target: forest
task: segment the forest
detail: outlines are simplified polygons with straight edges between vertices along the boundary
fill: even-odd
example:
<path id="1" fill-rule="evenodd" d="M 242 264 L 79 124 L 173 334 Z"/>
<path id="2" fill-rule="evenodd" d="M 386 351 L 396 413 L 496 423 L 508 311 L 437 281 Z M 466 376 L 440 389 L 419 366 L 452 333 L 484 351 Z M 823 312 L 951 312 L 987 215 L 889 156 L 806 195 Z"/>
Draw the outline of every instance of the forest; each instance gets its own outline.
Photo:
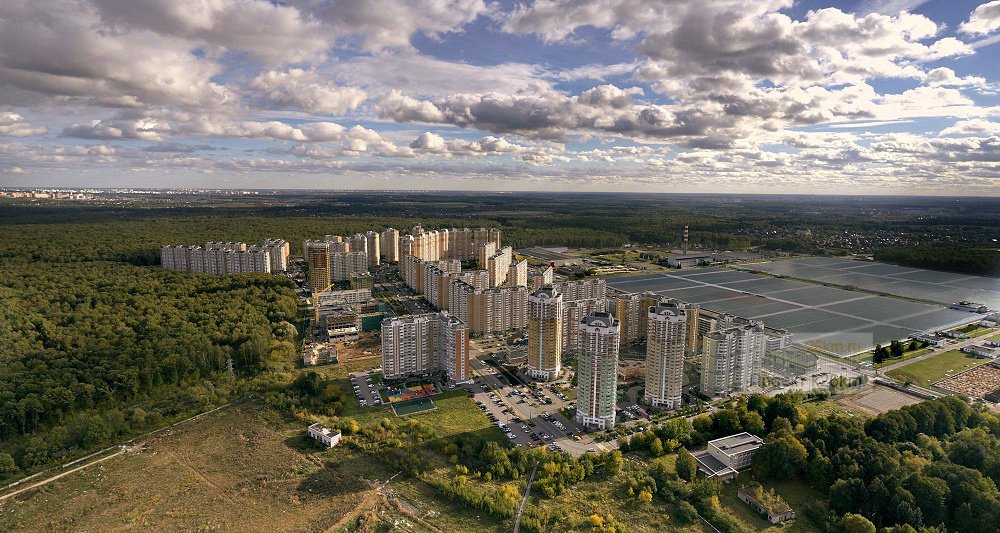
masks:
<path id="1" fill-rule="evenodd" d="M 668 453 L 680 452 L 677 469 L 682 478 L 694 479 L 694 465 L 685 450 L 715 438 L 744 430 L 765 438 L 765 445 L 755 454 L 751 474 L 758 479 L 798 480 L 829 496 L 828 505 L 796 510 L 823 531 L 866 531 L 845 526 L 845 521 L 867 523 L 872 528 L 890 532 L 919 531 L 924 533 L 993 531 L 1000 515 L 1000 416 L 955 397 L 926 401 L 868 419 L 838 413 L 817 417 L 805 417 L 800 395 L 784 394 L 769 398 L 755 395 L 740 399 L 728 407 L 690 421 L 680 418 L 620 441 L 623 452 L 642 452 L 654 459 Z M 726 528 L 724 520 L 713 524 L 722 531 L 739 529 Z M 661 487 L 654 486 L 654 494 L 660 494 Z"/>
<path id="2" fill-rule="evenodd" d="M 154 428 L 177 415 L 196 412 L 209 405 L 225 403 L 234 381 L 227 373 L 230 360 L 236 377 L 255 374 L 270 357 L 295 357 L 297 304 L 290 280 L 273 276 L 212 277 L 180 274 L 125 264 L 98 261 L 63 263 L 13 258 L 0 259 L 0 464 L 12 457 L 19 470 L 57 461 L 143 429 Z"/>
<path id="3" fill-rule="evenodd" d="M 959 247 L 910 246 L 912 247 L 894 247 L 877 250 L 873 256 L 876 261 L 880 261 L 918 268 L 922 268 L 968 274 L 991 276 L 1000 276 L 1000 249 L 995 249 Z"/>

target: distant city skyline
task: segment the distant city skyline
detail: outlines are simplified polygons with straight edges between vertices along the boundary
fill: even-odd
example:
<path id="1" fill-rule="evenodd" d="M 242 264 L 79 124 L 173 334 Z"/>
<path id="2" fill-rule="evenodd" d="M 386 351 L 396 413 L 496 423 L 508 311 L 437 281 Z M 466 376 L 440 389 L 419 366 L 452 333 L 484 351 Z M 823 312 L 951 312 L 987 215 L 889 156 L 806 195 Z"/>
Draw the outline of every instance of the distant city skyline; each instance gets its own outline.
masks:
<path id="1" fill-rule="evenodd" d="M 256 189 L 269 190 L 405 190 L 852 194 L 1000 196 L 1000 0 L 760 0 L 534 0 L 290 1 L 242 0 L 195 1 L 39 0 L 0 6 L 0 187 Z"/>

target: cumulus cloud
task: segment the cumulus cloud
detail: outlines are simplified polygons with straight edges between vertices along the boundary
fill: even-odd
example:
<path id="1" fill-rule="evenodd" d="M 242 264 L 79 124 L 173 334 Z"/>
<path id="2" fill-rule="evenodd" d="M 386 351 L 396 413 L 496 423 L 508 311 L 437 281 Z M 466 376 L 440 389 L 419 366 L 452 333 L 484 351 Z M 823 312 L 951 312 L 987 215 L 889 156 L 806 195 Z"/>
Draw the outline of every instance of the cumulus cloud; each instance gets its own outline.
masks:
<path id="1" fill-rule="evenodd" d="M 367 98 L 367 92 L 355 87 L 339 87 L 333 83 L 320 77 L 315 71 L 299 69 L 291 69 L 281 72 L 272 70 L 258 75 L 247 87 L 255 93 L 261 105 L 266 108 L 302 110 L 310 113 L 336 115 L 355 109 Z"/>
<path id="2" fill-rule="evenodd" d="M 10 112 L 0 112 L 0 136 L 22 137 L 42 135 L 46 133 L 47 129 L 43 127 L 33 125 L 25 121 L 21 114 Z"/>
<path id="3" fill-rule="evenodd" d="M 990 33 L 1000 28 L 1000 0 L 994 0 L 980 5 L 972 12 L 968 20 L 960 26 L 960 30 L 965 33 L 975 35 L 982 35 Z"/>
<path id="4" fill-rule="evenodd" d="M 387 48 L 405 48 L 410 46 L 410 38 L 418 32 L 434 37 L 442 33 L 458 31 L 481 15 L 487 13 L 487 5 L 481 0 L 413 0 L 402 2 L 395 0 L 340 0 L 333 2 L 318 0 L 289 0 L 289 4 L 310 12 L 339 35 L 358 40 L 361 48 L 372 51 Z"/>
<path id="5" fill-rule="evenodd" d="M 940 135 L 956 135 L 979 134 L 989 134 L 1000 135 L 1000 122 L 991 121 L 979 119 L 958 120 L 954 125 L 941 130 Z"/>

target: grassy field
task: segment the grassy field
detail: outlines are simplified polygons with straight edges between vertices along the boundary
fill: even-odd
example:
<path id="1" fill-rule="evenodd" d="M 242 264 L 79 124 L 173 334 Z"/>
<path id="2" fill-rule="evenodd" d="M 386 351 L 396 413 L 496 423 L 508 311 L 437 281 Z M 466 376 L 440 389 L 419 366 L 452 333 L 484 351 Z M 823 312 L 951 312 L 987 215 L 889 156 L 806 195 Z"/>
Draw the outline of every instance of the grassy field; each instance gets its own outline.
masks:
<path id="1" fill-rule="evenodd" d="M 901 381 L 906 381 L 922 387 L 928 387 L 932 383 L 944 378 L 952 376 L 960 372 L 987 362 L 989 359 L 982 359 L 971 356 L 956 350 L 951 350 L 888 372 L 887 375 Z"/>
<path id="2" fill-rule="evenodd" d="M 806 532 L 810 533 L 819 531 L 810 521 L 803 516 L 805 508 L 810 505 L 824 505 L 816 502 L 825 502 L 827 497 L 800 481 L 770 481 L 762 483 L 765 489 L 774 489 L 791 507 L 797 513 L 797 518 L 778 526 L 773 525 L 746 504 L 738 499 L 737 492 L 740 486 L 750 481 L 749 473 L 743 473 L 738 479 L 726 484 L 720 497 L 720 502 L 723 507 L 746 525 L 750 530 L 764 532 L 786 532 L 791 533 Z"/>
<path id="3" fill-rule="evenodd" d="M 366 499 L 367 484 L 361 479 L 338 479 L 340 486 L 335 494 L 320 494 L 304 488 L 309 477 L 320 472 L 324 453 L 303 437 L 302 425 L 279 418 L 274 413 L 244 404 L 215 414 L 150 440 L 143 452 L 125 454 L 21 496 L 0 502 L 0 531 L 49 531 L 53 530 L 100 531 L 135 529 L 149 530 L 240 529 L 255 531 L 264 529 L 301 530 L 325 529 L 335 524 Z"/>

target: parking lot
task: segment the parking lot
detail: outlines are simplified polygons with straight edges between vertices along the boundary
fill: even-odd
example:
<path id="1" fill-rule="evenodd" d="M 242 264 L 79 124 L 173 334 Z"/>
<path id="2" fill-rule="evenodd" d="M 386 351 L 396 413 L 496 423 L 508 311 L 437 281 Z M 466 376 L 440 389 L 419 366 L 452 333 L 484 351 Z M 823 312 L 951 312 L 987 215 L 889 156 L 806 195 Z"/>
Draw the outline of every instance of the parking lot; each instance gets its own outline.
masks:
<path id="1" fill-rule="evenodd" d="M 378 391 L 380 386 L 374 383 L 370 375 L 364 372 L 355 372 L 350 374 L 350 380 L 356 398 L 362 406 L 380 405 L 382 401 Z"/>
<path id="2" fill-rule="evenodd" d="M 465 389 L 473 394 L 473 399 L 479 407 L 496 426 L 502 430 L 515 445 L 526 447 L 535 446 L 547 446 L 551 449 L 564 451 L 575 455 L 612 449 L 616 448 L 616 443 L 596 443 L 579 425 L 563 416 L 555 405 L 546 404 L 531 393 L 529 387 L 520 384 L 512 386 L 508 378 L 481 360 L 475 359 L 471 363 L 476 376 L 475 383 L 464 385 Z"/>

